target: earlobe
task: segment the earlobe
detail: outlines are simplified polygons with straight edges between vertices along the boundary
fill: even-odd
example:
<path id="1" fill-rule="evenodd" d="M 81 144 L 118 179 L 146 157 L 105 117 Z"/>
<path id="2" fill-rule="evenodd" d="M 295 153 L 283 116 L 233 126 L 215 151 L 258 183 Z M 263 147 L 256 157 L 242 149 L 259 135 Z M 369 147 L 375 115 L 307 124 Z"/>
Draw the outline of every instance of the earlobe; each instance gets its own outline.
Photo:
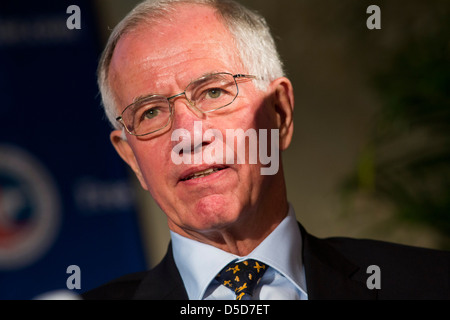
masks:
<path id="1" fill-rule="evenodd" d="M 128 141 L 124 139 L 122 134 L 122 130 L 113 130 L 110 135 L 110 139 L 115 149 L 119 155 L 130 167 L 136 175 L 142 186 L 146 190 L 148 190 L 146 184 L 144 180 L 135 156 L 133 151 Z"/>
<path id="2" fill-rule="evenodd" d="M 289 79 L 283 77 L 275 80 L 272 84 L 273 86 L 275 111 L 277 115 L 277 127 L 279 128 L 280 146 L 280 150 L 286 150 L 289 146 L 291 142 L 293 134 L 294 125 L 293 121 L 294 101 L 293 87 Z"/>

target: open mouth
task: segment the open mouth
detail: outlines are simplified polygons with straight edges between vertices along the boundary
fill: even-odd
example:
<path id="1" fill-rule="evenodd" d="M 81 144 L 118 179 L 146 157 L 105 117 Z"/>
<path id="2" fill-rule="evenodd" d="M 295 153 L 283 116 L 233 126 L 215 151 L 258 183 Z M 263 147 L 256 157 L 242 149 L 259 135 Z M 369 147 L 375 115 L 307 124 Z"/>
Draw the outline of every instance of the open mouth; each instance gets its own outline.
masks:
<path id="1" fill-rule="evenodd" d="M 216 172 L 217 172 L 227 168 L 225 167 L 221 168 L 215 167 L 216 168 L 211 168 L 193 173 L 188 175 L 184 178 L 181 179 L 181 181 L 186 181 L 194 179 L 196 179 L 208 176 Z"/>

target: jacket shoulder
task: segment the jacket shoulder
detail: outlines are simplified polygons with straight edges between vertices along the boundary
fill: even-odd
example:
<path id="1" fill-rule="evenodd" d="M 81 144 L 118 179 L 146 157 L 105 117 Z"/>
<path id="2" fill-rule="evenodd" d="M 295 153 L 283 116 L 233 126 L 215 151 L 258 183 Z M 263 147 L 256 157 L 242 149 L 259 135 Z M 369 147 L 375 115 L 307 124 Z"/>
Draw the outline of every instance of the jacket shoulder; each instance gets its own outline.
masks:
<path id="1" fill-rule="evenodd" d="M 450 260 L 450 251 L 446 251 L 412 246 L 383 241 L 367 239 L 360 239 L 341 237 L 335 237 L 322 239 L 346 256 L 359 260 L 372 261 L 378 260 L 384 264 L 388 264 L 393 266 L 413 265 L 429 264 L 434 265 L 437 261 L 447 265 Z"/>
<path id="2" fill-rule="evenodd" d="M 132 299 L 138 287 L 142 281 L 151 271 L 143 271 L 125 275 L 110 281 L 86 292 L 81 295 L 82 299 L 87 300 L 125 300 Z"/>
<path id="3" fill-rule="evenodd" d="M 370 266 L 378 266 L 379 274 L 381 281 L 381 290 L 379 290 L 379 298 L 383 299 L 397 299 L 401 298 L 414 299 L 450 299 L 450 252 L 439 250 L 405 245 L 382 241 L 363 239 L 356 239 L 338 237 L 323 239 L 327 242 L 348 259 L 360 266 L 364 266 L 368 270 L 364 270 L 368 277 L 373 273 L 367 268 Z"/>
<path id="4" fill-rule="evenodd" d="M 162 300 L 166 299 L 175 300 L 180 300 L 187 299 L 187 294 L 180 275 L 173 259 L 171 244 L 170 244 L 165 256 L 161 262 L 151 270 L 133 273 L 120 277 L 98 287 L 88 291 L 81 295 L 82 299 L 89 300 Z"/>

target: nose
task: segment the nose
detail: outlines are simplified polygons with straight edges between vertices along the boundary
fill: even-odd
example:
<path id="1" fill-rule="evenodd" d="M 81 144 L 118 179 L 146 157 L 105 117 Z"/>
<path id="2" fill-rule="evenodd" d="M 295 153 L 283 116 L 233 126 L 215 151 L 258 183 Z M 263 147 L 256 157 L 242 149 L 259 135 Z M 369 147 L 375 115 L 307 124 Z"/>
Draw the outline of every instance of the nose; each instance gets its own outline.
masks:
<path id="1" fill-rule="evenodd" d="M 173 110 L 173 121 L 172 125 L 173 129 L 186 129 L 190 131 L 195 121 L 201 121 L 205 119 L 206 115 L 196 108 L 196 106 L 187 99 L 185 93 L 181 93 L 177 95 L 170 98 L 172 104 Z"/>
<path id="2" fill-rule="evenodd" d="M 189 152 L 194 155 L 202 152 L 203 147 L 209 144 L 211 142 L 204 140 L 204 133 L 209 127 L 207 119 L 207 115 L 203 113 L 190 103 L 183 94 L 182 96 L 178 96 L 172 101 L 174 110 L 173 109 L 172 130 L 172 142 L 172 148 L 176 148 L 181 153 Z"/>

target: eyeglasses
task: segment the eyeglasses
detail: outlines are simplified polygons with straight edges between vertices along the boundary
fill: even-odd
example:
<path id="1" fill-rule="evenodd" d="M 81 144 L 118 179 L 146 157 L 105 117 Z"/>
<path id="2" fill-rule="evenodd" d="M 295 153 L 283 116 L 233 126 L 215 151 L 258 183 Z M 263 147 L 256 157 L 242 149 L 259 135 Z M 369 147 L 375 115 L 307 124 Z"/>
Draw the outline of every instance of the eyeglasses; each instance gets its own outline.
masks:
<path id="1" fill-rule="evenodd" d="M 170 123 L 173 116 L 173 107 L 170 100 L 184 95 L 190 106 L 194 109 L 203 113 L 207 113 L 215 111 L 225 107 L 233 103 L 239 93 L 238 80 L 243 79 L 252 79 L 257 78 L 253 75 L 239 74 L 234 74 L 225 73 L 216 73 L 207 75 L 190 82 L 183 92 L 169 97 L 158 95 L 150 95 L 139 100 L 127 106 L 116 120 L 120 122 L 130 134 L 137 136 L 144 136 L 158 131 L 164 128 Z"/>

